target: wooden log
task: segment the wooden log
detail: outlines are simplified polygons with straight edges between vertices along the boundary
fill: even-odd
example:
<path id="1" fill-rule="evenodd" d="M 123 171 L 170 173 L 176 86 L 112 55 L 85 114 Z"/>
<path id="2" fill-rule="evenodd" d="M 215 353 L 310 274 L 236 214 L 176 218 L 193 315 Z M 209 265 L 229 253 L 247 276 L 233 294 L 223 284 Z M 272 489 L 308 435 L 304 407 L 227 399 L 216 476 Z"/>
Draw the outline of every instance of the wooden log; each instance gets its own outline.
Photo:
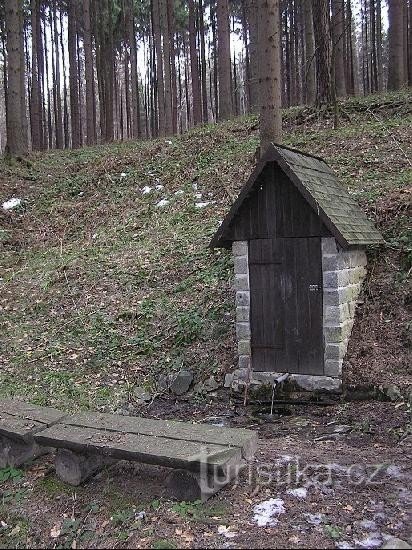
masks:
<path id="1" fill-rule="evenodd" d="M 65 483 L 75 486 L 78 486 L 107 465 L 112 464 L 113 460 L 108 459 L 105 457 L 95 454 L 88 455 L 76 453 L 67 449 L 59 449 L 56 455 L 55 462 L 56 475 Z"/>
<path id="2" fill-rule="evenodd" d="M 165 496 L 179 501 L 192 502 L 199 500 L 205 502 L 239 475 L 241 469 L 245 466 L 245 462 L 241 462 L 227 469 L 225 474 L 218 473 L 217 470 L 213 473 L 205 469 L 199 473 L 182 470 L 173 470 L 166 479 L 165 486 Z"/>
<path id="3" fill-rule="evenodd" d="M 40 446 L 32 440 L 27 442 L 20 440 L 11 439 L 0 435 L 0 468 L 12 467 L 15 468 L 19 467 L 25 463 L 30 462 L 38 457 L 50 452 L 49 448 Z"/>

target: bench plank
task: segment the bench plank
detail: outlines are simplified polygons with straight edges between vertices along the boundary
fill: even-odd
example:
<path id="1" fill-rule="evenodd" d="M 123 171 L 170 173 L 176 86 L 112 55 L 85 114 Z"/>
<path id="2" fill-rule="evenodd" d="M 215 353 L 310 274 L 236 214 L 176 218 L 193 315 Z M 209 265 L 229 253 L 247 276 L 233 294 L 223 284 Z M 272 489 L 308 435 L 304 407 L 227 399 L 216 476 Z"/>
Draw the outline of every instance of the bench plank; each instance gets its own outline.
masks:
<path id="1" fill-rule="evenodd" d="M 0 402 L 0 434 L 9 438 L 21 440 L 28 442 L 33 434 L 56 423 L 64 418 L 65 414 L 55 409 L 31 405 L 15 399 L 2 399 Z"/>
<path id="2" fill-rule="evenodd" d="M 79 413 L 65 419 L 65 424 L 68 425 L 89 428 L 96 428 L 109 431 L 151 436 L 163 438 L 207 444 L 220 445 L 226 447 L 233 447 L 241 449 L 243 458 L 249 459 L 254 455 L 257 445 L 257 433 L 250 430 L 244 429 L 223 428 L 202 424 L 194 424 L 175 421 L 132 417 L 98 413 Z"/>
<path id="3" fill-rule="evenodd" d="M 0 399 L 0 413 L 6 413 L 10 415 L 44 424 L 48 426 L 61 420 L 66 414 L 56 409 L 48 407 L 43 407 L 26 403 L 16 399 Z"/>
<path id="4" fill-rule="evenodd" d="M 217 468 L 218 472 L 225 472 L 228 465 L 232 466 L 241 462 L 241 449 L 233 447 L 229 449 L 227 445 L 204 444 L 197 442 L 123 432 L 106 431 L 87 427 L 81 427 L 65 424 L 57 424 L 35 435 L 35 439 L 39 444 L 54 447 L 68 449 L 82 453 L 98 453 L 108 457 L 127 460 L 134 460 L 145 463 L 158 465 L 171 468 L 181 468 L 199 472 L 202 464 L 207 465 L 207 469 L 211 471 Z"/>

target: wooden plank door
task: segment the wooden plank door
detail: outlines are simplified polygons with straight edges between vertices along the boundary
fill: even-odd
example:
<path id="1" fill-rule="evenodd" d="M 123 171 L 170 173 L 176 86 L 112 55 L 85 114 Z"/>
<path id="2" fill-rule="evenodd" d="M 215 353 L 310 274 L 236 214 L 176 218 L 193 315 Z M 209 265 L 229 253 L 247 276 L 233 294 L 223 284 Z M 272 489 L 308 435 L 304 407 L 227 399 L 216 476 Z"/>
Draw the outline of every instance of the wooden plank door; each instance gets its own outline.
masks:
<path id="1" fill-rule="evenodd" d="M 251 303 L 252 363 L 254 371 L 275 372 L 285 372 L 303 374 L 322 375 L 324 371 L 322 273 L 321 250 L 321 238 L 278 238 L 250 240 L 249 245 L 249 252 Z"/>

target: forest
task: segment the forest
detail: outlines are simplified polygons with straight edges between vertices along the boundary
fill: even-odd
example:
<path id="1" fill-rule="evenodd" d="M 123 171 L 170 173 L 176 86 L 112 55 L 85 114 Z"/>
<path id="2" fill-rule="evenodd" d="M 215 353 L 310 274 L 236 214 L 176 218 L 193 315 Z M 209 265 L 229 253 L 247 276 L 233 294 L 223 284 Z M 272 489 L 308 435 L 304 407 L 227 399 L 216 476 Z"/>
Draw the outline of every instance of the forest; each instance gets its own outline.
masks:
<path id="1" fill-rule="evenodd" d="M 126 0 L 1 0 L 0 5 L 0 62 L 2 82 L 0 96 L 0 150 L 15 154 L 52 149 L 73 148 L 116 140 L 141 139 L 181 133 L 198 124 L 214 122 L 259 111 L 259 60 L 265 40 L 259 30 L 258 0 Z M 412 82 L 412 0 L 282 0 L 280 4 L 281 88 L 283 106 L 333 104 L 336 98 L 399 89 Z"/>
<path id="2" fill-rule="evenodd" d="M 412 0 L 0 0 L 0 548 L 143 548 L 147 549 L 252 548 L 411 549 L 412 351 Z"/>

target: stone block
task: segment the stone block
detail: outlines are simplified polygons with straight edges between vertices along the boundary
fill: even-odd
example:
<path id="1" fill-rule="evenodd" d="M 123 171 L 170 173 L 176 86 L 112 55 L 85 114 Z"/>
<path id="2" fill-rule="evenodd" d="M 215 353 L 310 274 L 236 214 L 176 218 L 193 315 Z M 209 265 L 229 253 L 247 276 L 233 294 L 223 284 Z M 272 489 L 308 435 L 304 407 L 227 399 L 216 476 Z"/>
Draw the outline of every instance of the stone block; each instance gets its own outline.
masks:
<path id="1" fill-rule="evenodd" d="M 236 308 L 236 319 L 238 323 L 247 322 L 247 324 L 250 320 L 250 308 L 247 306 L 241 306 Z"/>
<path id="2" fill-rule="evenodd" d="M 333 344 L 327 343 L 325 347 L 325 360 L 334 360 L 338 361 L 344 358 L 346 347 L 344 343 L 337 343 Z"/>
<path id="3" fill-rule="evenodd" d="M 325 363 L 324 371 L 326 376 L 336 377 L 340 377 L 342 374 L 342 367 L 343 361 L 339 360 L 326 360 Z"/>
<path id="4" fill-rule="evenodd" d="M 250 327 L 250 323 L 237 323 L 236 325 L 236 329 L 237 339 L 240 340 L 250 339 L 251 333 Z"/>
<path id="5" fill-rule="evenodd" d="M 248 242 L 246 241 L 234 241 L 232 245 L 232 250 L 233 256 L 247 256 L 248 254 Z"/>
<path id="6" fill-rule="evenodd" d="M 350 267 L 355 267 L 360 266 L 365 268 L 367 265 L 367 257 L 365 252 L 361 250 L 355 250 L 350 253 Z"/>
<path id="7" fill-rule="evenodd" d="M 343 341 L 343 334 L 342 327 L 340 326 L 327 326 L 329 327 L 324 327 L 324 332 L 325 342 L 328 343 L 339 343 Z"/>
<path id="8" fill-rule="evenodd" d="M 236 294 L 236 306 L 240 307 L 249 306 L 250 304 L 250 292 L 248 291 L 238 291 Z"/>
<path id="9" fill-rule="evenodd" d="M 342 287 L 346 287 L 350 282 L 350 277 L 349 270 L 344 270 L 330 271 L 331 272 L 325 271 L 323 274 L 323 283 L 324 289 L 336 289 Z"/>
<path id="10" fill-rule="evenodd" d="M 337 252 L 337 244 L 335 239 L 333 238 L 322 238 L 322 254 L 336 254 Z"/>
<path id="11" fill-rule="evenodd" d="M 236 290 L 239 291 L 249 291 L 249 279 L 248 275 L 236 275 L 235 278 L 234 285 Z"/>
<path id="12" fill-rule="evenodd" d="M 298 388 L 307 391 L 327 391 L 339 393 L 341 392 L 342 384 L 341 380 L 330 377 L 324 376 L 298 375 L 292 375 L 290 380 L 294 381 Z"/>
<path id="13" fill-rule="evenodd" d="M 245 256 L 234 257 L 234 270 L 236 275 L 248 275 L 248 258 L 249 257 Z"/>
<path id="14" fill-rule="evenodd" d="M 329 306 L 337 306 L 341 303 L 340 296 L 340 291 L 338 290 L 325 290 L 323 298 L 324 298 L 323 302 L 324 306 L 324 309 Z"/>
<path id="15" fill-rule="evenodd" d="M 249 370 L 251 367 L 251 358 L 248 354 L 247 356 L 241 356 L 239 357 L 239 361 L 238 363 L 239 369 L 244 370 L 244 369 Z"/>
<path id="16" fill-rule="evenodd" d="M 246 355 L 251 355 L 251 343 L 249 339 L 244 339 L 246 340 L 239 340 L 238 345 L 238 352 L 239 356 Z"/>

